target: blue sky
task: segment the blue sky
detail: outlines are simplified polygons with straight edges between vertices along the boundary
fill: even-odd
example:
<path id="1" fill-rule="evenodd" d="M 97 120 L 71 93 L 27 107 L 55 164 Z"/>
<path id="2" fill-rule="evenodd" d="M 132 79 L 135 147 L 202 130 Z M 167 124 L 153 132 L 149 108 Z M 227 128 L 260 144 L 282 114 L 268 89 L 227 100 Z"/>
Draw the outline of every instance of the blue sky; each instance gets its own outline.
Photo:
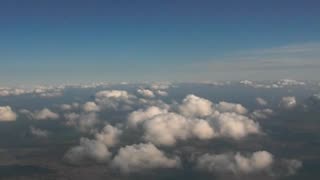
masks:
<path id="1" fill-rule="evenodd" d="M 79 0 L 75 1 L 47 0 L 0 0 L 0 85 L 55 83 L 68 82 L 72 83 L 96 81 L 168 81 L 229 80 L 250 79 L 264 80 L 285 78 L 306 79 L 315 79 L 319 78 L 320 36 L 320 3 L 316 1 L 271 0 L 267 1 L 201 1 L 177 0 L 115 1 Z"/>

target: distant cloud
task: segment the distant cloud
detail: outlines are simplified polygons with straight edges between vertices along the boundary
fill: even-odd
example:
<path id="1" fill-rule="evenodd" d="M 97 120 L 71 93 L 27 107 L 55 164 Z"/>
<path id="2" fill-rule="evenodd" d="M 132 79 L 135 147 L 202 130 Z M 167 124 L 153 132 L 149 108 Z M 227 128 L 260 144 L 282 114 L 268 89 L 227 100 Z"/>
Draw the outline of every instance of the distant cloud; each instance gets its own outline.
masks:
<path id="1" fill-rule="evenodd" d="M 198 169 L 207 171 L 212 172 L 231 172 L 235 174 L 244 173 L 246 174 L 260 171 L 267 170 L 272 164 L 274 160 L 272 154 L 266 151 L 258 151 L 256 152 L 255 152 L 250 155 L 245 156 L 239 153 L 233 154 L 232 153 L 226 154 L 207 154 L 200 156 L 197 160 L 197 167 Z"/>
<path id="2" fill-rule="evenodd" d="M 249 111 L 247 109 L 240 104 L 231 103 L 222 101 L 223 102 L 219 102 L 216 106 L 217 110 L 221 112 L 234 112 L 240 114 L 245 114 Z"/>
<path id="3" fill-rule="evenodd" d="M 59 118 L 59 114 L 53 112 L 49 109 L 47 108 L 45 108 L 39 111 L 35 111 L 32 115 L 35 120 L 42 120 L 53 119 L 57 119 Z"/>
<path id="4" fill-rule="evenodd" d="M 268 103 L 266 100 L 260 97 L 258 97 L 257 96 L 256 101 L 260 106 L 266 106 Z"/>
<path id="5" fill-rule="evenodd" d="M 294 108 L 297 104 L 296 98 L 292 96 L 287 96 L 289 97 L 283 97 L 280 102 L 279 106 L 283 108 L 288 109 Z"/>
<path id="6" fill-rule="evenodd" d="M 92 140 L 85 138 L 81 138 L 80 141 L 80 145 L 74 147 L 67 151 L 67 152 L 64 157 L 64 158 L 68 163 L 76 165 L 87 164 L 91 162 L 98 163 L 104 163 L 108 161 L 111 155 L 111 154 L 106 146 L 101 142 L 96 140 Z"/>
<path id="7" fill-rule="evenodd" d="M 28 128 L 30 129 L 30 133 L 34 136 L 37 137 L 44 138 L 48 137 L 49 133 L 47 130 L 42 130 L 42 129 L 31 126 Z"/>
<path id="8" fill-rule="evenodd" d="M 146 98 L 154 98 L 155 96 L 153 92 L 154 91 L 152 91 L 148 89 L 139 89 L 138 88 L 137 93 Z"/>
<path id="9" fill-rule="evenodd" d="M 0 106 L 0 121 L 15 121 L 17 118 L 17 114 L 13 111 L 12 110 L 10 106 Z"/>
<path id="10" fill-rule="evenodd" d="M 86 102 L 83 106 L 83 110 L 87 112 L 95 112 L 100 111 L 100 109 L 98 105 L 94 102 Z"/>
<path id="11" fill-rule="evenodd" d="M 112 162 L 112 165 L 117 168 L 119 168 L 122 172 L 126 173 L 135 172 L 139 172 L 144 170 L 148 170 L 158 168 L 176 168 L 180 166 L 180 162 L 179 158 L 175 157 L 169 158 L 171 157 L 166 156 L 165 154 L 152 144 L 148 143 L 149 144 L 138 144 L 127 146 L 124 147 L 120 149 L 118 153 L 114 158 Z"/>

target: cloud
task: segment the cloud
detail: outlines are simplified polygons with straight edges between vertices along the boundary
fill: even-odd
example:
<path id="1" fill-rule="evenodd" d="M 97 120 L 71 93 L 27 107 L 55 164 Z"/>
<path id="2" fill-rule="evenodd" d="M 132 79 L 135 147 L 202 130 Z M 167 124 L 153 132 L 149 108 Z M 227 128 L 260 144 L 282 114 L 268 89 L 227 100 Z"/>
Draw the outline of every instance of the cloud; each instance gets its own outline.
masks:
<path id="1" fill-rule="evenodd" d="M 42 138 L 44 138 L 48 137 L 49 133 L 47 130 L 43 130 L 38 128 L 36 128 L 32 126 L 30 126 L 29 129 L 30 129 L 30 133 L 34 136 Z"/>
<path id="2" fill-rule="evenodd" d="M 14 112 L 12 110 L 10 106 L 0 106 L 0 121 L 15 121 L 17 118 L 17 114 Z"/>
<path id="3" fill-rule="evenodd" d="M 250 134 L 258 134 L 261 132 L 259 124 L 251 119 L 245 116 L 237 114 L 238 113 L 221 113 L 213 118 L 213 124 L 217 124 L 217 128 L 216 128 L 220 135 L 221 136 L 229 137 L 235 139 L 240 139 Z"/>
<path id="4" fill-rule="evenodd" d="M 284 173 L 285 171 L 285 175 L 289 176 L 292 175 L 296 174 L 296 173 L 302 166 L 303 165 L 301 161 L 294 159 L 283 159 L 282 162 L 283 165 L 281 165 L 285 168 Z"/>
<path id="5" fill-rule="evenodd" d="M 147 89 L 139 89 L 138 88 L 137 93 L 146 98 L 154 98 L 155 96 L 153 92 L 151 90 Z"/>
<path id="6" fill-rule="evenodd" d="M 135 111 L 128 116 L 128 121 L 129 127 L 134 128 L 142 127 L 144 134 L 144 139 L 157 145 L 173 146 L 178 140 L 186 140 L 191 138 L 195 138 L 205 140 L 220 137 L 228 137 L 237 140 L 245 137 L 250 134 L 258 134 L 261 132 L 259 124 L 248 117 L 238 113 L 246 113 L 247 111 L 244 107 L 239 104 L 227 103 L 222 103 L 218 104 L 219 108 L 224 111 L 235 111 L 233 112 L 220 112 L 212 108 L 213 103 L 208 100 L 193 95 L 189 95 L 183 100 L 181 105 L 177 105 L 178 109 L 178 112 L 172 112 L 167 109 L 160 109 L 162 108 L 152 106 L 148 108 Z"/>
<path id="7" fill-rule="evenodd" d="M 106 125 L 101 132 L 96 134 L 95 137 L 97 141 L 101 142 L 106 145 L 106 146 L 111 147 L 118 143 L 119 141 L 119 137 L 122 133 L 122 130 L 121 130 L 110 125 Z"/>
<path id="8" fill-rule="evenodd" d="M 161 90 L 157 90 L 156 93 L 161 96 L 168 96 L 168 92 Z"/>
<path id="9" fill-rule="evenodd" d="M 138 144 L 127 146 L 124 147 L 120 149 L 118 153 L 114 158 L 112 162 L 112 165 L 117 168 L 119 168 L 121 172 L 127 173 L 134 172 L 139 172 L 144 170 L 148 170 L 158 168 L 176 168 L 180 166 L 180 162 L 179 158 L 175 157 L 171 158 L 167 157 L 165 154 L 152 144 L 148 143 L 149 144 Z"/>
<path id="10" fill-rule="evenodd" d="M 297 105 L 296 98 L 292 96 L 287 96 L 289 97 L 283 97 L 280 102 L 279 106 L 282 108 L 287 109 L 291 109 L 295 107 Z"/>
<path id="11" fill-rule="evenodd" d="M 95 131 L 95 126 L 100 123 L 100 120 L 98 118 L 96 113 L 94 112 L 90 112 L 88 113 L 83 113 L 79 114 L 75 113 L 68 113 L 64 115 L 64 116 L 67 121 L 66 120 L 66 125 L 71 126 L 76 128 L 80 131 L 86 133 L 91 132 L 91 133 Z"/>
<path id="12" fill-rule="evenodd" d="M 70 104 L 64 104 L 60 105 L 60 109 L 64 111 L 70 111 L 74 109 L 78 109 L 79 107 L 79 103 L 74 103 Z"/>
<path id="13" fill-rule="evenodd" d="M 133 108 L 130 106 L 134 105 L 134 100 L 136 100 L 136 98 L 135 96 L 130 94 L 126 91 L 120 90 L 110 90 L 112 91 L 107 90 L 105 91 L 101 91 L 96 93 L 95 98 L 96 103 L 98 104 L 101 109 L 123 110 L 129 110 Z"/>
<path id="14" fill-rule="evenodd" d="M 239 153 L 233 154 L 234 153 L 220 154 L 205 154 L 201 156 L 197 159 L 196 166 L 198 169 L 207 171 L 212 172 L 230 172 L 235 174 L 259 172 L 260 171 L 267 170 L 272 164 L 274 160 L 272 154 L 266 151 L 258 151 L 251 154 L 247 155 L 246 156 Z"/>
<path id="15" fill-rule="evenodd" d="M 219 102 L 216 106 L 216 109 L 221 112 L 234 112 L 240 114 L 245 114 L 249 111 L 247 109 L 240 104 L 231 103 L 222 101 L 223 102 Z"/>
<path id="16" fill-rule="evenodd" d="M 107 162 L 110 158 L 111 156 L 111 152 L 109 152 L 108 147 L 111 147 L 115 145 L 119 142 L 119 138 L 122 133 L 123 132 L 119 129 L 110 125 L 106 125 L 102 130 L 101 132 L 95 134 L 95 139 L 82 138 L 80 139 L 80 143 L 79 145 L 74 147 L 67 151 L 64 157 L 64 159 L 68 162 L 77 165 L 86 164 L 88 160 L 91 163 L 97 162 L 98 163 L 103 163 Z"/>
<path id="17" fill-rule="evenodd" d="M 256 101 L 260 106 L 266 106 L 268 103 L 266 100 L 260 97 L 258 97 L 257 96 Z"/>
<path id="18" fill-rule="evenodd" d="M 273 110 L 272 109 L 268 109 L 268 108 L 266 109 L 260 109 L 256 110 L 251 113 L 251 117 L 255 119 L 265 119 L 274 114 Z"/>
<path id="19" fill-rule="evenodd" d="M 87 102 L 82 106 L 84 107 L 82 107 L 85 112 L 95 112 L 100 111 L 99 105 L 98 107 L 97 104 L 94 102 Z"/>
<path id="20" fill-rule="evenodd" d="M 138 124 L 157 115 L 167 113 L 167 110 L 165 109 L 159 109 L 161 108 L 154 106 L 150 106 L 152 107 L 149 107 L 145 110 L 141 109 L 133 112 L 129 114 L 128 118 L 128 122 L 129 126 L 133 127 L 137 127 Z"/>
<path id="21" fill-rule="evenodd" d="M 106 145 L 101 142 L 96 140 L 92 140 L 85 138 L 81 138 L 80 141 L 80 145 L 74 147 L 67 151 L 64 157 L 64 158 L 68 163 L 76 165 L 86 164 L 91 162 L 104 163 L 108 161 L 111 155 Z"/>
<path id="22" fill-rule="evenodd" d="M 179 112 L 185 116 L 192 117 L 204 117 L 210 115 L 213 111 L 212 106 L 212 102 L 209 101 L 209 100 L 202 98 L 196 96 L 191 94 L 192 95 L 188 95 L 185 99 L 184 98 L 182 103 L 179 107 Z"/>
<path id="23" fill-rule="evenodd" d="M 41 120 L 54 119 L 58 119 L 59 117 L 59 115 L 58 114 L 53 112 L 49 109 L 47 108 L 45 108 L 39 111 L 34 112 L 32 115 L 35 120 Z"/>

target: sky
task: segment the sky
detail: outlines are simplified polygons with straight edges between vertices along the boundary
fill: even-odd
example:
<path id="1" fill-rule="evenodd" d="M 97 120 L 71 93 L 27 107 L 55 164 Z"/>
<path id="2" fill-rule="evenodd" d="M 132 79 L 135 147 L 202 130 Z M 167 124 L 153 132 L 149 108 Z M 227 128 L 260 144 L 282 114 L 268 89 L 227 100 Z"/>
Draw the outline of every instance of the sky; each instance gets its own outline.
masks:
<path id="1" fill-rule="evenodd" d="M 259 1 L 167 0 L 108 0 L 104 1 L 92 0 L 50 0 L 0 0 L 0 86 L 23 85 L 33 84 L 78 83 L 97 81 L 117 82 L 126 81 L 174 81 L 239 80 L 243 79 L 256 80 L 270 80 L 286 78 L 305 80 L 318 80 L 320 73 L 320 3 L 316 1 L 275 0 Z"/>

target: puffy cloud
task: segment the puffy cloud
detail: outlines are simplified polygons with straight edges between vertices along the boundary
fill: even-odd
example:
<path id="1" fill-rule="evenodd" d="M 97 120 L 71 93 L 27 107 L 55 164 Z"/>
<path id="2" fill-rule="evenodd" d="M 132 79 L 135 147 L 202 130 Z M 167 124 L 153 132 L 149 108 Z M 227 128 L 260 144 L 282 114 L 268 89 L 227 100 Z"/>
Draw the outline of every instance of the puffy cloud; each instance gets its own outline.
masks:
<path id="1" fill-rule="evenodd" d="M 165 91 L 161 90 L 157 90 L 156 93 L 161 96 L 168 96 L 168 93 Z"/>
<path id="2" fill-rule="evenodd" d="M 28 93 L 25 91 L 27 90 L 22 89 L 12 88 L 14 89 L 10 88 L 0 88 L 0 96 L 16 96 L 24 94 Z"/>
<path id="3" fill-rule="evenodd" d="M 64 104 L 60 105 L 60 109 L 64 111 L 68 111 L 79 108 L 79 103 L 74 103 L 70 104 Z"/>
<path id="4" fill-rule="evenodd" d="M 245 156 L 239 153 L 233 154 L 232 153 L 226 154 L 207 154 L 200 156 L 197 160 L 196 164 L 197 168 L 201 170 L 205 170 L 211 172 L 231 172 L 235 174 L 244 173 L 249 173 L 261 171 L 268 169 L 272 164 L 274 160 L 273 155 L 266 151 L 259 151 L 255 152 L 250 155 Z"/>
<path id="5" fill-rule="evenodd" d="M 64 158 L 67 162 L 75 165 L 86 164 L 90 162 L 104 163 L 108 161 L 111 155 L 106 145 L 101 142 L 96 140 L 92 140 L 85 138 L 81 138 L 80 141 L 80 145 L 79 145 L 68 150 L 64 157 Z"/>
<path id="6" fill-rule="evenodd" d="M 169 112 L 169 109 L 163 109 L 152 106 L 146 109 L 132 112 L 128 117 L 128 121 L 129 127 L 133 128 L 142 127 L 144 134 L 144 139 L 158 145 L 165 145 L 170 146 L 175 144 L 179 140 L 186 140 L 190 138 L 196 138 L 205 140 L 222 136 L 236 139 L 240 139 L 250 134 L 257 134 L 261 133 L 259 124 L 246 116 L 237 113 L 245 113 L 246 109 L 238 104 L 226 103 L 226 105 L 222 104 L 223 107 L 229 107 L 227 108 L 218 108 L 221 109 L 231 111 L 236 111 L 231 113 L 227 112 L 220 112 L 212 109 L 212 103 L 205 99 L 197 97 L 193 95 L 188 95 L 183 101 L 181 105 L 178 105 L 178 110 L 181 114 L 174 112 Z M 203 115 L 203 119 L 198 118 Z"/>
<path id="7" fill-rule="evenodd" d="M 36 128 L 32 126 L 30 126 L 29 129 L 30 129 L 30 133 L 34 136 L 44 138 L 48 137 L 49 133 L 47 130 L 43 130 L 38 128 Z"/>
<path id="8" fill-rule="evenodd" d="M 140 109 L 140 110 L 135 111 L 129 114 L 128 119 L 128 123 L 130 127 L 137 127 L 137 123 L 138 124 L 157 115 L 165 113 L 167 113 L 167 110 L 165 109 L 161 109 L 158 107 L 152 106 L 144 110 Z"/>
<path id="9" fill-rule="evenodd" d="M 277 80 L 276 84 L 281 87 L 288 86 L 301 86 L 305 85 L 305 82 L 295 80 L 291 79 L 282 79 L 278 81 Z"/>
<path id="10" fill-rule="evenodd" d="M 80 131 L 83 132 L 88 133 L 86 132 L 91 132 L 91 133 L 95 131 L 95 126 L 100 123 L 100 120 L 98 118 L 96 113 L 92 112 L 88 113 L 83 113 L 79 114 L 75 113 L 68 113 L 64 115 L 65 119 L 67 120 L 66 125 L 75 127 L 76 128 Z"/>
<path id="11" fill-rule="evenodd" d="M 221 113 L 213 118 L 213 123 L 218 125 L 217 126 L 219 127 L 216 128 L 220 135 L 221 136 L 232 137 L 230 138 L 236 139 L 240 139 L 250 134 L 256 134 L 260 133 L 260 127 L 258 123 L 249 118 L 245 116 L 234 113 Z"/>
<path id="12" fill-rule="evenodd" d="M 273 110 L 272 109 L 268 109 L 268 108 L 266 109 L 262 109 L 256 110 L 251 113 L 251 117 L 255 119 L 265 119 L 274 114 Z"/>
<path id="13" fill-rule="evenodd" d="M 286 109 L 290 109 L 293 108 L 297 105 L 296 98 L 292 96 L 287 96 L 289 97 L 283 97 L 281 100 L 279 105 L 281 105 L 279 106 Z"/>
<path id="14" fill-rule="evenodd" d="M 100 111 L 99 105 L 98 107 L 97 104 L 94 102 L 86 102 L 83 106 L 83 110 L 87 112 L 95 112 Z"/>
<path id="15" fill-rule="evenodd" d="M 59 115 L 58 114 L 53 112 L 47 108 L 45 108 L 39 111 L 34 112 L 32 115 L 35 120 L 39 120 L 54 119 L 58 119 L 59 117 Z"/>
<path id="16" fill-rule="evenodd" d="M 134 105 L 134 100 L 137 98 L 126 91 L 120 90 L 110 90 L 112 91 L 107 90 L 105 91 L 101 91 L 96 93 L 95 98 L 95 100 L 98 104 L 100 108 L 110 109 L 117 110 L 129 110 L 133 108 L 130 106 Z"/>
<path id="17" fill-rule="evenodd" d="M 154 91 L 152 91 L 148 89 L 139 89 L 138 88 L 137 93 L 146 98 L 154 98 L 155 96 L 153 92 Z"/>
<path id="18" fill-rule="evenodd" d="M 213 111 L 212 106 L 212 102 L 206 99 L 198 97 L 194 95 L 188 95 L 183 101 L 179 108 L 180 113 L 184 115 L 184 116 L 197 117 L 202 117 L 210 115 Z"/>
<path id="19" fill-rule="evenodd" d="M 109 147 L 113 146 L 118 143 L 119 139 L 119 137 L 122 133 L 122 130 L 121 130 L 110 125 L 106 125 L 101 132 L 96 134 L 95 137 L 97 141 L 101 142 L 107 146 Z"/>
<path id="20" fill-rule="evenodd" d="M 180 162 L 179 158 L 175 157 L 171 158 L 167 157 L 165 154 L 152 144 L 148 143 L 149 144 L 138 144 L 127 146 L 124 147 L 120 149 L 118 153 L 114 158 L 112 162 L 112 166 L 119 168 L 123 173 L 138 172 L 144 170 L 159 168 L 176 168 L 180 166 Z"/>
<path id="21" fill-rule="evenodd" d="M 245 114 L 249 111 L 247 109 L 240 104 L 238 104 L 227 102 L 222 101 L 217 104 L 216 105 L 216 109 L 221 112 L 234 112 L 240 114 Z"/>
<path id="22" fill-rule="evenodd" d="M 257 103 L 262 106 L 266 106 L 268 103 L 266 100 L 260 97 L 257 97 L 256 100 Z"/>
<path id="23" fill-rule="evenodd" d="M 15 121 L 17 117 L 17 114 L 13 111 L 12 110 L 10 106 L 0 106 L 0 121 Z"/>

